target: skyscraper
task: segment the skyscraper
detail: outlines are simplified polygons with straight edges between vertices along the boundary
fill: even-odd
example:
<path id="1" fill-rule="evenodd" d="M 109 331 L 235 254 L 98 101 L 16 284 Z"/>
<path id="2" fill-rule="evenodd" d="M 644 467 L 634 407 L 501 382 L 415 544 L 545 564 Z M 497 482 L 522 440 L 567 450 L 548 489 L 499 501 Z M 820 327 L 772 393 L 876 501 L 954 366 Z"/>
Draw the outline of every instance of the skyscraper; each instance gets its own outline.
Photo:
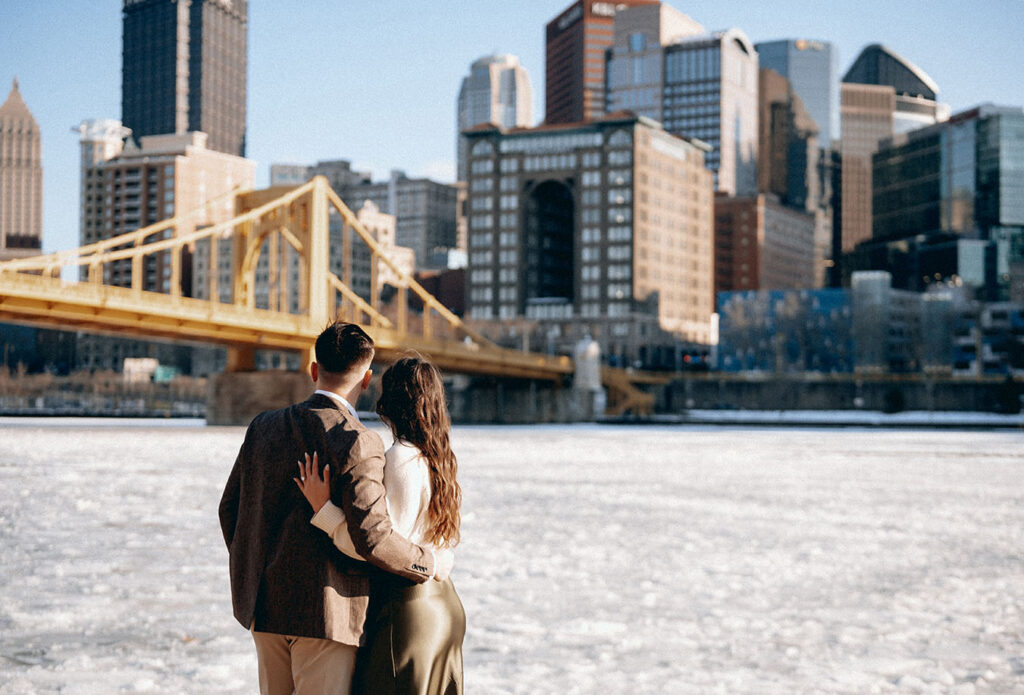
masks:
<path id="1" fill-rule="evenodd" d="M 788 80 L 773 70 L 761 68 L 759 76 L 759 129 L 758 187 L 760 191 L 777 195 L 784 205 L 813 212 L 817 209 L 819 198 L 818 171 L 819 167 L 818 128 Z"/>
<path id="2" fill-rule="evenodd" d="M 917 66 L 882 45 L 873 44 L 864 48 L 843 78 L 841 111 L 842 125 L 842 179 L 841 248 L 848 253 L 859 243 L 872 238 L 872 168 L 871 159 L 879 140 L 945 120 L 948 116 L 948 107 L 936 101 L 938 88 L 934 81 Z"/>
<path id="3" fill-rule="evenodd" d="M 0 259 L 34 255 L 40 252 L 42 228 L 42 174 L 40 129 L 20 94 L 18 83 L 15 79 L 8 97 L 0 108 Z"/>
<path id="4" fill-rule="evenodd" d="M 213 150 L 244 157 L 246 128 L 247 0 L 123 0 L 122 107 L 122 122 L 137 137 L 200 131 L 208 133 L 208 147 Z"/>
<path id="5" fill-rule="evenodd" d="M 609 112 L 626 109 L 661 121 L 668 132 L 687 137 L 696 137 L 712 146 L 706 165 L 713 172 L 716 190 L 733 195 L 755 194 L 757 189 L 758 109 L 758 57 L 753 45 L 740 29 L 706 34 L 700 25 L 672 8 L 663 5 L 657 13 L 648 8 L 625 8 L 617 16 L 614 29 L 614 48 L 607 55 L 607 108 Z"/>
<path id="6" fill-rule="evenodd" d="M 756 43 L 760 68 L 773 70 L 788 80 L 793 90 L 800 98 L 809 115 L 816 122 L 819 132 L 818 140 L 821 146 L 827 148 L 831 146 L 833 140 L 840 137 L 839 79 L 837 64 L 837 52 L 830 42 L 801 39 L 787 39 Z"/>
<path id="7" fill-rule="evenodd" d="M 546 25 L 545 124 L 574 123 L 599 117 L 605 111 L 605 50 L 613 44 L 615 14 L 626 7 L 648 4 L 656 4 L 656 0 L 619 0 L 615 2 L 601 2 L 594 0 L 577 0 Z"/>
<path id="8" fill-rule="evenodd" d="M 892 87 L 896 95 L 893 118 L 893 134 L 900 134 L 946 120 L 950 114 L 948 106 L 937 101 L 938 86 L 923 70 L 885 46 L 878 44 L 873 44 L 864 48 L 843 78 L 844 83 L 887 85 Z"/>
<path id="9" fill-rule="evenodd" d="M 528 72 L 520 65 L 518 57 L 511 55 L 492 55 L 481 57 L 471 65 L 469 74 L 462 80 L 457 103 L 457 156 L 458 180 L 465 181 L 465 141 L 460 132 L 480 123 L 493 123 L 505 128 L 532 126 L 533 115 L 532 106 L 532 88 Z"/>

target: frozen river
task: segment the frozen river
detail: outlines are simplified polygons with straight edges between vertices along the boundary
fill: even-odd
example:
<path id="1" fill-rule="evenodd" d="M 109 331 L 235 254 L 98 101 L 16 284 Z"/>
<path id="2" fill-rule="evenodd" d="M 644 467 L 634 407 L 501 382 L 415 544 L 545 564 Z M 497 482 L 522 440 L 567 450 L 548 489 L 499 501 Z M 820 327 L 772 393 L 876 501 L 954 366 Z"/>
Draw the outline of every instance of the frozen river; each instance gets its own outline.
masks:
<path id="1" fill-rule="evenodd" d="M 463 533 L 454 579 L 467 609 L 466 679 L 468 695 L 607 693 L 1024 693 L 1024 433 L 994 432 L 582 426 L 529 427 L 462 427 L 454 435 L 465 499 Z M 256 689 L 255 657 L 249 636 L 231 617 L 226 554 L 216 517 L 219 495 L 243 435 L 242 428 L 207 428 L 179 423 L 0 420 L 0 694 L 253 693 Z"/>

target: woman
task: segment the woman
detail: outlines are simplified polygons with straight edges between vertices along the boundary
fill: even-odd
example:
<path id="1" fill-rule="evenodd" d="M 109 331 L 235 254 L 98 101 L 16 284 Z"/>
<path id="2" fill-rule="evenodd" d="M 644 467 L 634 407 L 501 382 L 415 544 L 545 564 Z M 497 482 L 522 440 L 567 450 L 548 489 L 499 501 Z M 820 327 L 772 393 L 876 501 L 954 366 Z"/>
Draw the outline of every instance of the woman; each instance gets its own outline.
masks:
<path id="1" fill-rule="evenodd" d="M 393 528 L 414 543 L 441 548 L 455 546 L 459 541 L 461 490 L 456 479 L 457 461 L 450 447 L 450 423 L 443 386 L 438 369 L 420 357 L 401 358 L 382 375 L 382 393 L 375 410 L 391 430 L 395 440 L 385 457 L 384 486 Z M 465 613 L 450 579 L 411 586 L 402 579 L 389 576 L 374 586 L 373 605 L 377 608 L 368 619 L 366 646 L 361 651 L 352 693 L 436 695 L 461 695 L 463 674 L 461 646 L 465 630 Z M 316 473 L 317 467 L 307 454 L 305 463 L 300 462 L 301 479 L 296 481 L 315 512 L 312 522 L 330 535 L 339 550 L 358 558 L 343 519 L 339 524 L 337 510 L 329 500 L 329 482 Z M 330 528 L 317 521 L 326 516 L 336 520 Z"/>

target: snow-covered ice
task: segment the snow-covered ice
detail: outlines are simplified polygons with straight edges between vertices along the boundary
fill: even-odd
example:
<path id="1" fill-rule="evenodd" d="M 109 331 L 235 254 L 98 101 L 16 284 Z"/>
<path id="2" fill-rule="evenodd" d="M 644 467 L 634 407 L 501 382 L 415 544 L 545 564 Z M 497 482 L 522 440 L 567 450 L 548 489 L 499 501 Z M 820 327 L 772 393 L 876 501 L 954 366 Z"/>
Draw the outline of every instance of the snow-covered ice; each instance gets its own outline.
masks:
<path id="1" fill-rule="evenodd" d="M 1024 693 L 1024 434 L 1018 432 L 580 425 L 532 427 L 460 427 L 454 436 L 465 500 L 462 539 L 454 579 L 467 610 L 466 679 L 468 694 L 611 693 Z M 242 428 L 208 428 L 178 423 L 0 420 L 0 694 L 251 693 L 256 689 L 255 655 L 248 634 L 231 617 L 226 560 L 215 508 L 243 434 Z"/>

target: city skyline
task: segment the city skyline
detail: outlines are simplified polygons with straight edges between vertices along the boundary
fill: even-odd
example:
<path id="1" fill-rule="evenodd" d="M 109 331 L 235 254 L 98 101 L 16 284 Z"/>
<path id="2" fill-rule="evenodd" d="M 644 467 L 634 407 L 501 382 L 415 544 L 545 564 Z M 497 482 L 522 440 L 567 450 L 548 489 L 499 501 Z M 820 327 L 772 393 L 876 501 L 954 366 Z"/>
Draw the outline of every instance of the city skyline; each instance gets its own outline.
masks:
<path id="1" fill-rule="evenodd" d="M 448 182 L 454 179 L 455 112 L 458 89 L 467 66 L 481 55 L 494 52 L 516 54 L 534 79 L 534 115 L 544 114 L 544 25 L 571 4 L 565 0 L 545 0 L 523 7 L 480 0 L 450 3 L 434 13 L 408 3 L 388 2 L 337 8 L 324 1 L 286 8 L 252 2 L 249 19 L 248 155 L 258 163 L 256 186 L 267 185 L 270 163 L 345 158 L 383 180 L 391 168 Z M 824 39 L 837 45 L 839 73 L 843 74 L 866 43 L 882 43 L 913 61 L 934 78 L 954 113 L 984 102 L 1018 106 L 1024 99 L 1024 63 L 1007 28 L 1024 22 L 1024 3 L 1001 0 L 980 3 L 971 14 L 952 2 L 903 4 L 894 16 L 888 3 L 871 2 L 822 10 L 808 2 L 788 2 L 767 7 L 749 7 L 737 0 L 699 8 L 682 3 L 668 3 L 712 30 L 740 27 L 754 42 L 788 38 Z M 8 29 L 0 47 L 0 81 L 19 80 L 26 103 L 39 122 L 42 133 L 44 180 L 44 251 L 78 246 L 78 137 L 70 129 L 86 118 L 117 118 L 121 111 L 121 1 L 113 0 L 69 6 L 46 0 L 28 5 L 6 4 L 0 11 L 0 25 Z M 945 28 L 956 25 L 962 51 L 950 50 Z M 388 40 L 381 40 L 381 22 L 391 22 Z M 986 54 L 966 52 L 980 44 Z"/>

